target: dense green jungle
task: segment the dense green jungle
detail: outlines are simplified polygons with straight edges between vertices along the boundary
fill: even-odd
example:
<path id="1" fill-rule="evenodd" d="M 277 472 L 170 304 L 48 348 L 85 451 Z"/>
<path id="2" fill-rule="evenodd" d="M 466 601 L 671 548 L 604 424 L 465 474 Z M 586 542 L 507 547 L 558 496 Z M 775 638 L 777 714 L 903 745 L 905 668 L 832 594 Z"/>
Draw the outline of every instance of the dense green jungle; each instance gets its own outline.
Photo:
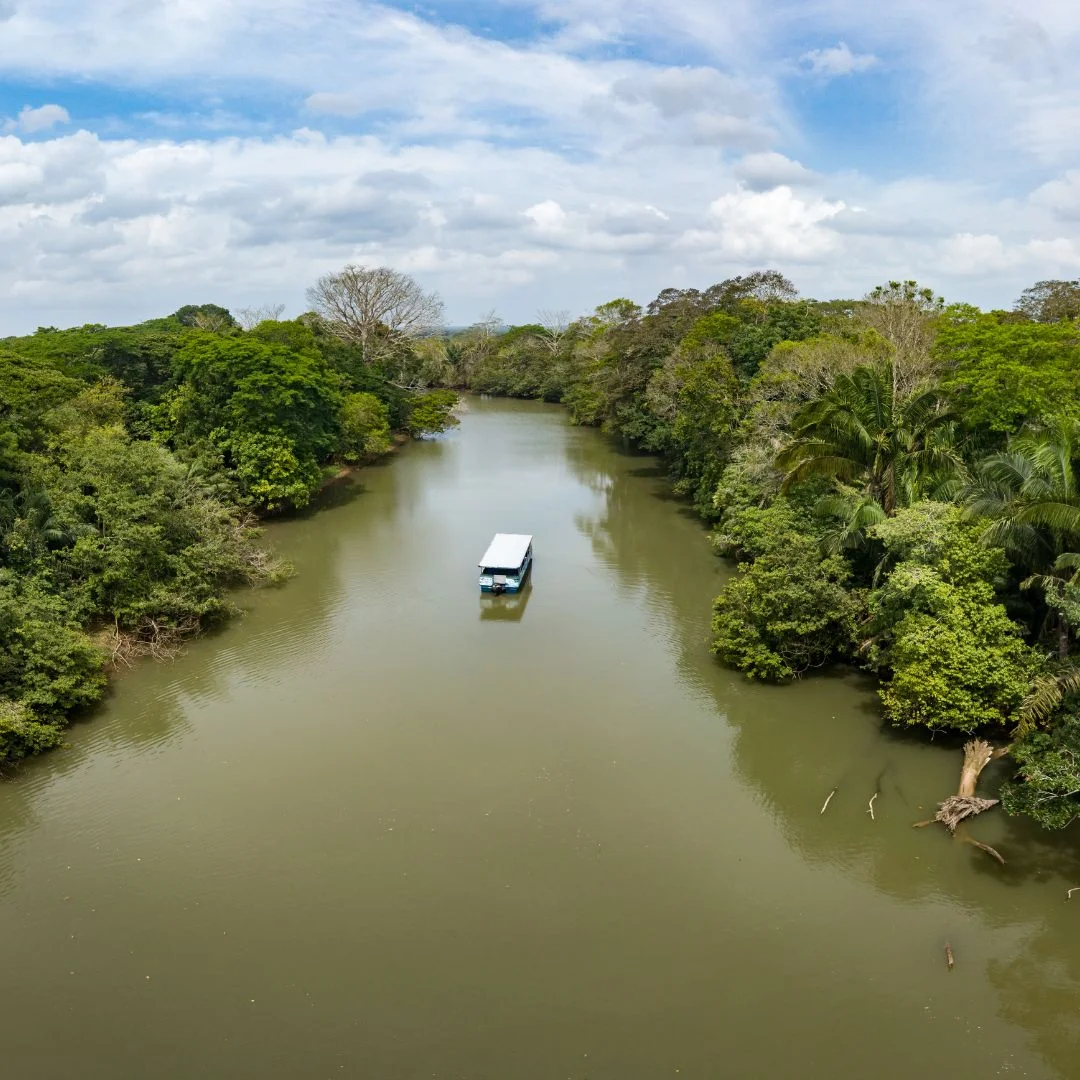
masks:
<path id="1" fill-rule="evenodd" d="M 991 752 L 1010 757 L 1011 778 L 999 792 L 1003 808 L 1059 830 L 1080 817 L 1080 489 L 1080 281 L 1041 281 L 1025 291 L 1011 310 L 987 312 L 942 298 L 913 282 L 889 282 L 854 300 L 809 301 L 777 271 L 758 271 L 698 289 L 666 289 L 645 307 L 617 298 L 581 318 L 543 311 L 535 324 L 506 327 L 494 316 L 459 332 L 441 331 L 439 300 L 393 270 L 347 267 L 308 290 L 311 312 L 287 322 L 278 307 L 236 313 L 209 303 L 131 327 L 86 326 L 0 340 L 0 759 L 13 760 L 60 744 L 67 720 L 102 697 L 109 671 L 145 655 L 164 657 L 233 611 L 229 590 L 289 574 L 257 543 L 260 518 L 302 510 L 343 467 L 376 460 L 403 438 L 436 434 L 452 424 L 459 391 L 560 401 L 574 424 L 593 425 L 666 463 L 674 488 L 710 526 L 714 549 L 738 568 L 713 604 L 712 645 L 718 659 L 754 679 L 789 683 L 835 663 L 854 665 L 877 676 L 882 719 L 901 728 L 969 740 L 959 791 L 938 817 L 951 827 L 992 803 L 975 797 L 975 783 Z"/>

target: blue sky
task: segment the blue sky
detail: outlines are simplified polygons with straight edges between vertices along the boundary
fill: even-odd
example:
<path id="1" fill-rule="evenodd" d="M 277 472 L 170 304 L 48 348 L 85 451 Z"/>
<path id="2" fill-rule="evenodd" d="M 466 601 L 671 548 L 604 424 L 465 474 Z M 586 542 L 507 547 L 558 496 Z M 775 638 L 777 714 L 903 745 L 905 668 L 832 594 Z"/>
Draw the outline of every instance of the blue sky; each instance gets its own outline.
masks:
<path id="1" fill-rule="evenodd" d="M 1080 37 L 1080 8 L 1060 0 L 894 1 L 885 13 L 853 0 L 683 0 L 661 7 L 649 0 L 438 0 L 425 4 L 302 0 L 0 0 L 0 334 L 87 321 L 130 322 L 208 299 L 235 308 L 278 302 L 298 314 L 307 284 L 348 262 L 395 265 L 444 295 L 449 321 L 461 325 L 495 312 L 508 321 L 531 321 L 539 308 L 580 313 L 618 294 L 645 301 L 665 286 L 705 285 L 755 268 L 777 267 L 810 296 L 859 295 L 884 279 L 914 277 L 954 299 L 1002 307 L 1035 279 L 1080 276 L 1080 76 L 1071 60 Z"/>

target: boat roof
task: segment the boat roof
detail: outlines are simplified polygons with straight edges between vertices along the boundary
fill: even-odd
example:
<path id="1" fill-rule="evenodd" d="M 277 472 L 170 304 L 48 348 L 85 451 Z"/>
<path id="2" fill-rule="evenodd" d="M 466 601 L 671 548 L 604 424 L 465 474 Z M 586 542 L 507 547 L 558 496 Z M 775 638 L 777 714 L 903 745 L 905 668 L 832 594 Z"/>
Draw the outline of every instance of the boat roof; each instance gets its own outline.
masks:
<path id="1" fill-rule="evenodd" d="M 520 566 L 533 539 L 532 535 L 520 534 L 496 533 L 478 566 L 482 568 L 488 567 L 499 568 L 515 568 Z"/>

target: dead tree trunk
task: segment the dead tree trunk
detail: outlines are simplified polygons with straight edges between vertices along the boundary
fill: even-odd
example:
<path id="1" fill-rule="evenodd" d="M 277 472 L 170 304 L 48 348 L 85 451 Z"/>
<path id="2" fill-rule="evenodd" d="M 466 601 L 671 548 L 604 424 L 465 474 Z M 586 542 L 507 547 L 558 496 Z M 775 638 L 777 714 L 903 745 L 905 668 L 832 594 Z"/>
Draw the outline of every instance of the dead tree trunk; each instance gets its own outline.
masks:
<path id="1" fill-rule="evenodd" d="M 934 818 L 916 823 L 916 827 L 922 827 L 939 821 L 955 835 L 961 823 L 998 804 L 1000 800 L 982 798 L 975 794 L 978 780 L 983 770 L 992 759 L 1000 754 L 986 740 L 976 739 L 966 743 L 964 747 L 964 758 L 957 793 L 948 797 L 939 804 Z M 962 831 L 958 838 L 977 847 L 1004 864 L 1004 860 L 995 849 L 971 838 Z"/>

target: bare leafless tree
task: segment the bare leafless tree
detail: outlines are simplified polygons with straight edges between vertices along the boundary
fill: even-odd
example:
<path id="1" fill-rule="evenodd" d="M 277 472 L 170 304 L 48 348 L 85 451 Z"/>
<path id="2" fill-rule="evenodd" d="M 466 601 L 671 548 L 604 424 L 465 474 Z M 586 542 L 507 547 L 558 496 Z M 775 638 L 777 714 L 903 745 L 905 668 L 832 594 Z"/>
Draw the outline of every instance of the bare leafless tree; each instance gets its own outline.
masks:
<path id="1" fill-rule="evenodd" d="M 426 293 L 412 277 L 387 267 L 366 267 L 349 264 L 339 273 L 325 275 L 306 293 L 312 307 L 325 321 L 330 330 L 343 340 L 361 346 L 366 362 L 372 362 L 379 351 L 381 340 L 391 344 L 398 338 L 420 336 L 438 328 L 442 323 L 443 304 L 437 293 Z"/>
<path id="2" fill-rule="evenodd" d="M 882 335 L 893 347 L 893 376 L 894 398 L 901 400 L 907 397 L 932 373 L 934 366 L 931 349 L 936 332 L 938 319 L 944 308 L 944 301 L 930 289 L 921 287 L 913 280 L 878 286 L 865 296 L 864 320 Z"/>
<path id="3" fill-rule="evenodd" d="M 215 333 L 219 333 L 234 325 L 228 312 L 206 311 L 197 311 L 192 314 L 190 324 L 197 329 Z"/>
<path id="4" fill-rule="evenodd" d="M 264 321 L 277 321 L 285 310 L 285 304 L 275 303 L 239 309 L 235 317 L 244 330 L 251 330 Z"/>
<path id="5" fill-rule="evenodd" d="M 569 328 L 569 312 L 564 310 L 555 311 L 547 309 L 538 311 L 539 324 L 543 330 L 538 336 L 552 354 L 557 355 L 560 350 Z"/>
<path id="6" fill-rule="evenodd" d="M 490 341 L 502 330 L 504 323 L 493 307 L 484 317 L 476 322 L 470 329 L 476 336 L 486 342 Z"/>

